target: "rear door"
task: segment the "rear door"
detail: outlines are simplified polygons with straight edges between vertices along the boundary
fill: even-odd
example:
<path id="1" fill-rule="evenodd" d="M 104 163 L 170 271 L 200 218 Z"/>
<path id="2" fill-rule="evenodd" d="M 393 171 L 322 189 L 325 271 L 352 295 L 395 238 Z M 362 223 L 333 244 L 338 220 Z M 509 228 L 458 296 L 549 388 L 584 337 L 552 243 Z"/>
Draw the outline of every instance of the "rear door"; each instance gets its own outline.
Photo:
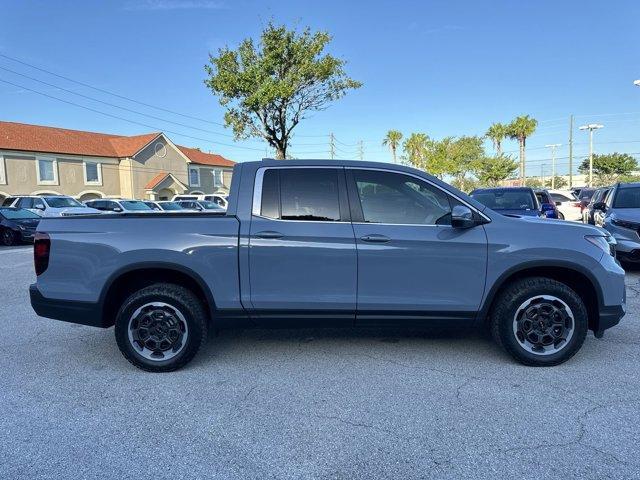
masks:
<path id="1" fill-rule="evenodd" d="M 487 239 L 482 225 L 466 229 L 451 228 L 451 208 L 461 202 L 431 183 L 410 174 L 379 170 L 347 169 L 347 179 L 358 254 L 358 291 L 357 322 L 363 324 L 392 324 L 412 320 L 418 324 L 440 319 L 469 321 L 474 318 L 480 304 L 485 284 L 487 253 Z"/>
<path id="2" fill-rule="evenodd" d="M 302 167 L 266 168 L 258 170 L 256 177 L 249 243 L 250 295 L 251 303 L 259 319 L 273 323 L 280 321 L 290 321 L 312 323 L 316 320 L 325 324 L 333 320 L 339 325 L 353 324 L 356 304 L 356 248 L 352 226 L 350 222 L 345 180 L 343 168 Z"/>

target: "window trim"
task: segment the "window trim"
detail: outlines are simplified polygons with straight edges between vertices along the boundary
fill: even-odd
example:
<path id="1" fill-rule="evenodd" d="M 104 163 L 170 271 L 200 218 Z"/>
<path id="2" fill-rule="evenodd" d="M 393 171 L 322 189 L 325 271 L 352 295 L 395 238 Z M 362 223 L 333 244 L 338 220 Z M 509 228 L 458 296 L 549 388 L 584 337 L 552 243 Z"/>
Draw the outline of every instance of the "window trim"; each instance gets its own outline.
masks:
<path id="1" fill-rule="evenodd" d="M 58 167 L 58 163 L 56 157 L 36 156 L 36 165 L 37 185 L 59 185 Z M 40 169 L 40 161 L 51 161 L 53 170 L 53 180 L 41 180 Z"/>
<path id="2" fill-rule="evenodd" d="M 2 155 L 0 155 L 0 185 L 7 185 L 6 170 L 5 157 Z"/>
<path id="3" fill-rule="evenodd" d="M 188 168 L 188 174 L 189 186 L 192 187 L 200 187 L 201 185 L 201 180 L 200 167 L 190 166 Z M 192 183 L 191 172 L 192 170 L 197 172 L 197 183 Z"/>
<path id="4" fill-rule="evenodd" d="M 224 179 L 223 170 L 221 169 L 212 169 L 213 185 L 213 187 L 219 187 L 224 186 Z M 219 174 L 219 181 L 217 184 L 216 179 L 216 174 Z"/>
<path id="5" fill-rule="evenodd" d="M 83 160 L 83 169 L 84 185 L 93 185 L 102 186 L 102 166 L 101 162 Z M 97 169 L 97 181 L 89 181 L 87 174 L 87 164 L 95 164 Z"/>
<path id="6" fill-rule="evenodd" d="M 256 172 L 253 195 L 252 208 L 251 215 L 266 220 L 282 222 L 300 222 L 321 224 L 323 223 L 330 224 L 351 223 L 351 213 L 347 199 L 346 184 L 346 180 L 344 174 L 344 166 L 338 165 L 334 166 L 322 165 L 289 165 L 291 166 L 260 167 Z M 272 169 L 276 170 L 289 169 L 332 169 L 338 171 L 342 171 L 344 175 L 338 175 L 338 187 L 339 201 L 340 219 L 336 221 L 316 220 L 296 220 L 266 217 L 261 214 L 262 192 L 262 186 L 265 172 Z"/>

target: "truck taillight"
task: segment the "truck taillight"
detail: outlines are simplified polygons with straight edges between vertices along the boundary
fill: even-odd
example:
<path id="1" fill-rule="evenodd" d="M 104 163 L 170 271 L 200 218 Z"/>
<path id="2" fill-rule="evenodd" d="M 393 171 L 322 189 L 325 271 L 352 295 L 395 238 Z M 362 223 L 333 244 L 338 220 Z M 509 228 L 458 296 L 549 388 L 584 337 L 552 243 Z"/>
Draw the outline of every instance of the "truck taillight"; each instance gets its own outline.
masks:
<path id="1" fill-rule="evenodd" d="M 47 269 L 49 261 L 50 245 L 50 238 L 48 234 L 40 232 L 36 232 L 34 240 L 34 259 L 35 273 L 39 276 Z"/>

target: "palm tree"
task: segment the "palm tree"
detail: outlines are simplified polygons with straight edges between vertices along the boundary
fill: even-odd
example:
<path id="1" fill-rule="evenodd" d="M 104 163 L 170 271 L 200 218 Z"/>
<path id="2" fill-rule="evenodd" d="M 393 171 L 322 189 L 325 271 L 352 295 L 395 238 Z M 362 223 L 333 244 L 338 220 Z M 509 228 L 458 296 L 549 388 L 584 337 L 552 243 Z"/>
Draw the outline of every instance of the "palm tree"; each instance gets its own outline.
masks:
<path id="1" fill-rule="evenodd" d="M 524 185 L 525 181 L 525 154 L 526 138 L 533 134 L 537 126 L 537 120 L 526 115 L 524 116 L 520 116 L 514 119 L 507 127 L 508 135 L 511 139 L 515 139 L 519 141 L 520 161 L 520 173 L 521 185 Z"/>
<path id="2" fill-rule="evenodd" d="M 500 156 L 502 152 L 501 148 L 501 144 L 503 140 L 507 137 L 508 133 L 508 126 L 504 124 L 500 123 L 493 123 L 489 128 L 485 134 L 487 138 L 491 139 L 495 150 L 496 156 Z"/>
<path id="3" fill-rule="evenodd" d="M 389 130 L 386 135 L 382 143 L 383 146 L 389 146 L 391 151 L 394 165 L 397 161 L 396 157 L 397 149 L 403 136 L 401 132 L 396 130 Z"/>
<path id="4" fill-rule="evenodd" d="M 409 138 L 406 139 L 402 145 L 408 161 L 414 166 L 424 170 L 426 169 L 426 150 L 429 138 L 425 133 L 412 133 Z"/>

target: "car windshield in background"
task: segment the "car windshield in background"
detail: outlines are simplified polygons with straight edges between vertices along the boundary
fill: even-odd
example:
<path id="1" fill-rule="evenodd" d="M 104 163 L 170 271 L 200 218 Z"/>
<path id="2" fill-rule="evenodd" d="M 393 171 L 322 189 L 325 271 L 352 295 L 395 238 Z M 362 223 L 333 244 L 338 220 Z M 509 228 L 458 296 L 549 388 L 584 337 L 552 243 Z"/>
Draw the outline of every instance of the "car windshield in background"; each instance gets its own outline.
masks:
<path id="1" fill-rule="evenodd" d="M 53 208 L 67 208 L 82 207 L 86 206 L 72 198 L 68 197 L 49 197 L 45 199 L 45 200 L 48 205 Z"/>
<path id="2" fill-rule="evenodd" d="M 212 201 L 200 201 L 199 204 L 206 210 L 222 210 L 222 209 L 219 205 Z"/>
<path id="3" fill-rule="evenodd" d="M 165 210 L 183 210 L 184 208 L 179 204 L 175 202 L 164 202 L 159 204 L 162 209 Z"/>
<path id="4" fill-rule="evenodd" d="M 150 211 L 153 209 L 144 203 L 145 202 L 139 201 L 120 201 L 120 203 L 125 210 L 132 211 Z"/>
<path id="5" fill-rule="evenodd" d="M 494 210 L 534 210 L 533 200 L 530 194 L 526 191 L 512 190 L 499 190 L 497 191 L 484 191 L 475 193 L 470 196 L 481 203 Z"/>
<path id="6" fill-rule="evenodd" d="M 590 200 L 596 191 L 596 189 L 587 189 L 585 188 L 580 191 L 579 199 L 582 200 Z"/>
<path id="7" fill-rule="evenodd" d="M 6 218 L 11 220 L 16 219 L 39 219 L 40 216 L 28 210 L 24 209 L 0 208 L 0 214 Z"/>
<path id="8" fill-rule="evenodd" d="M 619 188 L 615 197 L 613 208 L 640 208 L 640 187 L 633 187 L 629 188 Z"/>

